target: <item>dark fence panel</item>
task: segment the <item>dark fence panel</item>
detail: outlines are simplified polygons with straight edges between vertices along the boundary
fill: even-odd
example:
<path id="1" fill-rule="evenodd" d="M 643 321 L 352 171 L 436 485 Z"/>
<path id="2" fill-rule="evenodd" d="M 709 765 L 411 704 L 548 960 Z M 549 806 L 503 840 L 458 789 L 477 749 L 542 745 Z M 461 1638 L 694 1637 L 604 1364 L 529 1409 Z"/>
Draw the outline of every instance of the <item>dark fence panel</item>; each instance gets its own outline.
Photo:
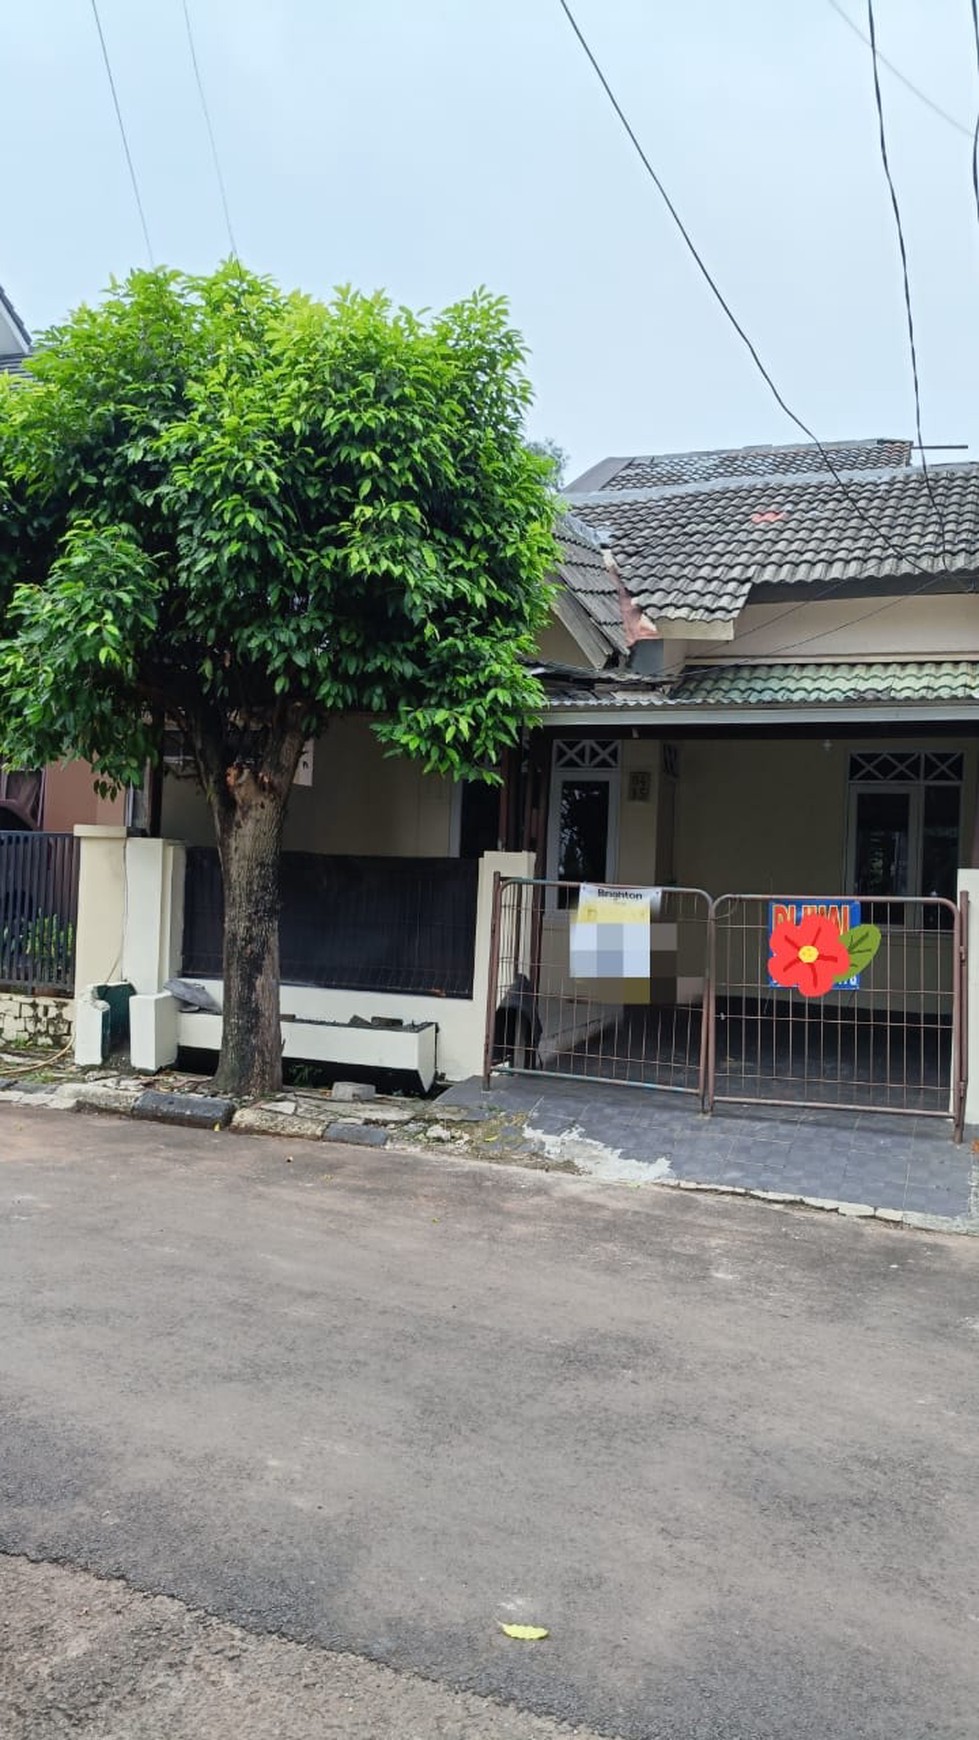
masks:
<path id="1" fill-rule="evenodd" d="M 284 982 L 331 988 L 467 998 L 472 996 L 478 864 L 454 859 L 336 856 L 285 852 L 281 861 L 280 958 Z M 217 850 L 211 848 L 190 848 L 187 855 L 183 965 L 185 974 L 222 976 L 223 895 Z"/>
<path id="2" fill-rule="evenodd" d="M 73 993 L 79 864 L 79 842 L 71 835 L 13 831 L 0 833 L 0 988 L 69 994 Z"/>

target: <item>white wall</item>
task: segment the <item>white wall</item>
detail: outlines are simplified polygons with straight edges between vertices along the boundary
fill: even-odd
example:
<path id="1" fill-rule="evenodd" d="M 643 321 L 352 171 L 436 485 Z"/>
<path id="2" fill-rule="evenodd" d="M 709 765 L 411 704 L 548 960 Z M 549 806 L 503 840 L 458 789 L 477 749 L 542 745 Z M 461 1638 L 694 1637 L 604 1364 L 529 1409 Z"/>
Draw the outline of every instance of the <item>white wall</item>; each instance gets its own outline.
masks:
<path id="1" fill-rule="evenodd" d="M 733 641 L 725 645 L 691 645 L 687 654 L 693 661 L 765 659 L 773 656 L 803 660 L 894 657 L 959 659 L 979 656 L 979 596 L 969 594 L 920 596 L 903 599 L 838 599 L 804 603 L 802 587 L 798 598 L 787 596 L 784 602 L 748 605 L 737 619 Z"/>

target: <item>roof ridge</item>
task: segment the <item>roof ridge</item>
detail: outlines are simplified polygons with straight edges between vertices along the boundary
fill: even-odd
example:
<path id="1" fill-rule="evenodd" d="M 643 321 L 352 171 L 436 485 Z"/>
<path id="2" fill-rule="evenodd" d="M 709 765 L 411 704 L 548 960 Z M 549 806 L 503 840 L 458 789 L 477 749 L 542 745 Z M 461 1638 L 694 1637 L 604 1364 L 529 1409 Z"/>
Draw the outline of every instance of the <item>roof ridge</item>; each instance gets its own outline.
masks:
<path id="1" fill-rule="evenodd" d="M 690 482 L 647 486 L 630 489 L 604 489 L 587 492 L 568 491 L 566 498 L 572 506 L 653 502 L 678 497 L 741 491 L 751 488 L 764 492 L 773 488 L 818 485 L 837 489 L 840 481 L 853 484 L 914 479 L 919 482 L 926 481 L 922 467 L 882 466 L 878 468 L 839 469 L 835 474 L 824 469 L 817 471 L 730 476 Z M 941 475 L 949 471 L 979 470 L 979 460 L 929 466 L 929 475 Z"/>

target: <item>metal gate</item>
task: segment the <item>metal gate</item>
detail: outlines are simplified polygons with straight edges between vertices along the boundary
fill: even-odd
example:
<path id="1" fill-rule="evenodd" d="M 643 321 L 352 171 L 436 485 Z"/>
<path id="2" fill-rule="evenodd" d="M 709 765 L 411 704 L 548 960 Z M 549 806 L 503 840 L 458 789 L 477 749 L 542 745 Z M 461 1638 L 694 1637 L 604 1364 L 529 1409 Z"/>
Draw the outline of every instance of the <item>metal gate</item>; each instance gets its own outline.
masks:
<path id="1" fill-rule="evenodd" d="M 774 923 L 785 908 L 768 895 L 725 894 L 711 903 L 705 1110 L 720 1101 L 877 1111 L 952 1119 L 956 1140 L 961 1136 L 965 1089 L 965 910 L 942 898 L 837 896 L 797 909 L 807 914 L 813 940 L 797 925 L 789 925 L 786 943 L 776 947 Z M 876 932 L 876 950 L 863 965 L 858 951 L 847 976 L 831 953 L 848 912 L 859 906 L 861 928 Z M 820 960 L 820 926 L 831 950 Z"/>
<path id="2" fill-rule="evenodd" d="M 650 951 L 646 981 L 631 986 L 620 979 L 572 976 L 568 930 L 577 912 L 581 884 L 537 879 L 501 879 L 495 888 L 483 1080 L 495 1069 L 660 1088 L 704 1099 L 706 1048 L 703 993 L 708 955 L 709 896 L 702 890 L 683 888 L 646 889 L 620 888 L 615 893 L 650 895 Z M 680 993 L 688 982 L 700 993 L 686 997 Z"/>
<path id="3" fill-rule="evenodd" d="M 768 895 L 725 894 L 713 900 L 702 889 L 682 888 L 613 890 L 650 899 L 649 977 L 639 984 L 572 975 L 569 940 L 582 885 L 535 879 L 498 879 L 494 893 L 483 1081 L 495 1070 L 671 1090 L 696 1098 L 707 1113 L 719 1102 L 895 1113 L 951 1120 L 956 1141 L 962 1136 L 967 1069 L 966 960 L 967 906 L 940 899 L 836 897 L 800 909 L 814 919 L 828 915 L 838 944 L 845 914 L 859 906 L 861 927 L 877 936 L 876 953 L 823 961 L 803 974 L 798 964 L 812 948 L 773 952 L 773 923 L 782 907 Z"/>

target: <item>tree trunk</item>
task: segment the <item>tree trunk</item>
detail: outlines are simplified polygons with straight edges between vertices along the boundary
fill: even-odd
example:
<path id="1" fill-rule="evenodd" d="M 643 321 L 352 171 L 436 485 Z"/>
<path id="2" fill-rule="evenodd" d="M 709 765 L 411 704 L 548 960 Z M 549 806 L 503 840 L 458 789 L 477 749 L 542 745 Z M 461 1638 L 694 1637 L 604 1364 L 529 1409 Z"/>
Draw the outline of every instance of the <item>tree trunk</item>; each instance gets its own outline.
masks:
<path id="1" fill-rule="evenodd" d="M 221 1056 L 214 1084 L 222 1092 L 241 1097 L 277 1091 L 282 1082 L 279 994 L 279 867 L 281 832 L 280 807 L 270 793 L 264 803 L 238 809 L 223 821 L 219 845 L 224 891 L 223 985 L 223 1024 Z"/>
<path id="2" fill-rule="evenodd" d="M 219 1092 L 241 1098 L 272 1093 L 282 1086 L 279 937 L 279 872 L 282 834 L 289 791 L 303 741 L 289 733 L 259 772 L 235 767 L 226 771 L 224 789 L 213 804 L 224 888 L 223 990 L 223 1029 L 221 1054 L 214 1085 Z"/>

